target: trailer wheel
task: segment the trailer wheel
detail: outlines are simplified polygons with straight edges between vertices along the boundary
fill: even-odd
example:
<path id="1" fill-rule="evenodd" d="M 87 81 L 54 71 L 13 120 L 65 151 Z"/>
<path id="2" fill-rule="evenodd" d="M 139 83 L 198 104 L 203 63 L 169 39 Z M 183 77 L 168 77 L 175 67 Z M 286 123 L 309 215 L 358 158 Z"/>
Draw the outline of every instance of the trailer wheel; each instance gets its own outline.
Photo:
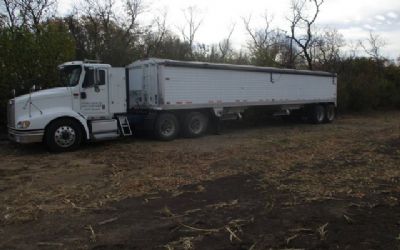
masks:
<path id="1" fill-rule="evenodd" d="M 309 121 L 315 124 L 319 124 L 323 122 L 324 122 L 325 118 L 325 108 L 321 105 L 315 105 L 310 109 L 308 119 L 309 117 Z"/>
<path id="2" fill-rule="evenodd" d="M 202 135 L 206 132 L 208 125 L 209 120 L 207 116 L 204 114 L 200 112 L 189 112 L 184 118 L 183 128 L 184 136 L 190 138 L 198 137 Z"/>
<path id="3" fill-rule="evenodd" d="M 155 130 L 154 128 L 155 135 L 159 140 L 168 141 L 175 139 L 179 133 L 179 129 L 180 129 L 178 120 L 174 114 L 170 113 L 161 113 L 163 114 L 159 114 L 156 120 L 155 125 Z"/>
<path id="4" fill-rule="evenodd" d="M 323 120 L 327 123 L 332 123 L 335 118 L 335 106 L 331 104 L 329 104 L 325 106 L 325 120 Z"/>
<path id="5" fill-rule="evenodd" d="M 55 121 L 51 123 L 47 128 L 45 134 L 45 142 L 49 150 L 53 152 L 63 152 L 76 150 L 80 145 L 82 141 L 83 132 L 79 123 L 73 120 L 67 118 L 63 118 Z"/>

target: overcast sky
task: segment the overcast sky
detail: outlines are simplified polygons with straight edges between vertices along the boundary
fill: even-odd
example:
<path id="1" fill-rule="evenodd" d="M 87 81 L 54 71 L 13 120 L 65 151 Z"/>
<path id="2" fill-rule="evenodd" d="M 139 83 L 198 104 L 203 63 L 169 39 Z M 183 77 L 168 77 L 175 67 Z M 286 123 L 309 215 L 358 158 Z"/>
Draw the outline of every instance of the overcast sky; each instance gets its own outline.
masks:
<path id="1" fill-rule="evenodd" d="M 232 39 L 236 48 L 245 47 L 248 37 L 244 29 L 243 23 L 241 18 L 252 15 L 252 22 L 254 27 L 261 27 L 263 23 L 261 18 L 266 11 L 273 19 L 272 25 L 277 28 L 288 30 L 289 24 L 285 17 L 289 16 L 290 4 L 290 0 L 143 0 L 148 7 L 148 11 L 142 15 L 141 19 L 144 23 L 148 22 L 156 15 L 164 10 L 168 11 L 167 21 L 169 28 L 176 31 L 184 22 L 184 16 L 182 10 L 190 6 L 195 6 L 199 10 L 198 18 L 203 20 L 196 37 L 196 41 L 208 44 L 212 43 L 216 43 L 227 36 L 232 25 L 236 24 Z M 321 12 L 317 22 L 317 26 L 335 28 L 344 36 L 347 41 L 354 41 L 367 38 L 369 31 L 373 31 L 385 39 L 387 44 L 383 51 L 384 55 L 394 59 L 400 56 L 400 0 L 326 0 L 321 8 Z M 75 1 L 67 0 L 59 0 L 59 11 L 62 15 L 68 13 Z"/>

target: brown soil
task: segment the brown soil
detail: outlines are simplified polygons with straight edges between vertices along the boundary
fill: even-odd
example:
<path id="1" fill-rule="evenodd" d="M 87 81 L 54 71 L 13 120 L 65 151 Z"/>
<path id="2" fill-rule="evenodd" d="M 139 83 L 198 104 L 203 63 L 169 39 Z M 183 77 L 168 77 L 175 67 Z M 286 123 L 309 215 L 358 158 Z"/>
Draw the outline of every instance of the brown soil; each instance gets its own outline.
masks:
<path id="1" fill-rule="evenodd" d="M 316 126 L 305 124 L 291 124 L 274 121 L 255 125 L 233 124 L 221 136 L 211 135 L 196 139 L 181 139 L 171 142 L 158 142 L 145 137 L 85 145 L 81 151 L 62 154 L 49 154 L 39 145 L 19 146 L 2 141 L 0 145 L 0 249 L 295 249 L 400 249 L 400 243 L 400 129 L 400 111 L 390 113 L 340 117 L 335 123 Z"/>

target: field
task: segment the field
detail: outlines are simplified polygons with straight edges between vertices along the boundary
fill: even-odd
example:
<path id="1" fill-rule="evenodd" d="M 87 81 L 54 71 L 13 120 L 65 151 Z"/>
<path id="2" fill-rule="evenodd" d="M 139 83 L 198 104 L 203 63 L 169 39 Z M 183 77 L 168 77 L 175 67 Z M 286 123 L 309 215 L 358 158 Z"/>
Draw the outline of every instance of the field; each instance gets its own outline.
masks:
<path id="1" fill-rule="evenodd" d="M 209 135 L 196 139 L 180 139 L 170 142 L 159 142 L 145 136 L 85 145 L 80 151 L 62 154 L 49 154 L 39 145 L 20 146 L 1 141 L 0 149 L 0 249 L 253 249 L 400 249 L 400 112 L 392 112 L 341 116 L 332 124 L 318 125 L 285 123 L 280 121 L 264 121 L 256 124 L 234 123 L 225 129 L 222 135 Z"/>

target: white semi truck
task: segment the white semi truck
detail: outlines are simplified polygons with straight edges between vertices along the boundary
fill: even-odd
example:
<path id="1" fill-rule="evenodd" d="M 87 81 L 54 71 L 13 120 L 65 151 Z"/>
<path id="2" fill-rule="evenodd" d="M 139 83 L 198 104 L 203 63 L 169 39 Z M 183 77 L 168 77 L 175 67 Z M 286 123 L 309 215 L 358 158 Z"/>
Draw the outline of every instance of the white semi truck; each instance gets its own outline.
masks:
<path id="1" fill-rule="evenodd" d="M 248 107 L 267 106 L 278 113 L 288 115 L 292 113 L 305 115 L 312 123 L 332 122 L 335 117 L 335 109 L 337 101 L 337 78 L 335 74 L 324 72 L 308 71 L 239 65 L 217 64 L 197 62 L 190 62 L 151 58 L 137 61 L 123 68 L 117 68 L 91 61 L 77 61 L 65 63 L 59 66 L 62 87 L 37 91 L 11 99 L 8 104 L 8 123 L 9 139 L 19 143 L 44 142 L 51 151 L 65 151 L 77 149 L 83 141 L 111 139 L 132 135 L 136 128 L 143 127 L 153 130 L 155 135 L 162 140 L 171 140 L 182 134 L 187 137 L 201 136 L 212 122 L 229 119 L 238 119 Z"/>

